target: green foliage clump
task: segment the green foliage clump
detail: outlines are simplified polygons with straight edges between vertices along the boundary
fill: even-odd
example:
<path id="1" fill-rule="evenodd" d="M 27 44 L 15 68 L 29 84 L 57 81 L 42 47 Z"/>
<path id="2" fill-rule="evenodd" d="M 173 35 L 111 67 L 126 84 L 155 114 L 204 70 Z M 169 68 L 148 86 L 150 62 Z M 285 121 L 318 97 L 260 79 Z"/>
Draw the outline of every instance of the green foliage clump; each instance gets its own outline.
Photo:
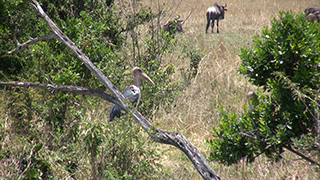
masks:
<path id="1" fill-rule="evenodd" d="M 253 43 L 250 48 L 242 48 L 240 54 L 242 61 L 239 72 L 248 77 L 252 84 L 261 89 L 254 99 L 250 99 L 251 103 L 255 102 L 253 111 L 247 111 L 238 117 L 233 113 L 228 114 L 221 110 L 222 117 L 219 128 L 213 128 L 213 136 L 217 138 L 207 141 L 213 150 L 209 157 L 230 165 L 246 157 L 251 163 L 259 155 L 264 154 L 274 160 L 279 160 L 285 149 L 291 150 L 294 148 L 310 149 L 308 150 L 318 151 L 319 135 L 319 130 L 317 124 L 319 113 L 319 102 L 320 70 L 319 66 L 320 60 L 320 27 L 318 23 L 314 23 L 308 22 L 304 19 L 304 15 L 300 13 L 295 16 L 289 12 L 280 12 L 279 19 L 272 19 L 270 29 L 263 28 L 259 36 L 254 37 Z"/>
<path id="2" fill-rule="evenodd" d="M 159 155 L 147 137 L 140 136 L 144 133 L 138 124 L 134 123 L 133 120 L 128 120 L 128 116 L 124 116 L 107 125 L 104 121 L 97 121 L 93 122 L 87 121 L 81 125 L 82 132 L 80 136 L 86 146 L 87 153 L 90 159 L 92 176 L 95 177 L 105 179 L 152 179 L 157 178 L 157 171 L 161 171 L 161 165 L 155 162 L 159 159 Z"/>

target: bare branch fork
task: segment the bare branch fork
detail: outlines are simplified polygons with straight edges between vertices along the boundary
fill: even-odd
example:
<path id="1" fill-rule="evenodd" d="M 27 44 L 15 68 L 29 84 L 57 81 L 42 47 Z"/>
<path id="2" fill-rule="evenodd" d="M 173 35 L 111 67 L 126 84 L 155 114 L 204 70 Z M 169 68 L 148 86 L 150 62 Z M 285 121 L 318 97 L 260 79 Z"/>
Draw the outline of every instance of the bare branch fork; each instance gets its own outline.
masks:
<path id="1" fill-rule="evenodd" d="M 159 129 L 154 128 L 150 122 L 138 111 L 132 112 L 128 106 L 125 102 L 122 94 L 110 81 L 90 60 L 62 31 L 58 28 L 43 10 L 40 5 L 36 0 L 30 0 L 31 5 L 39 12 L 41 16 L 51 28 L 55 36 L 63 43 L 72 51 L 77 55 L 77 56 L 87 67 L 110 91 L 114 97 L 112 98 L 110 96 L 103 92 L 86 88 L 71 86 L 63 86 L 28 83 L 10 82 L 7 84 L 0 83 L 0 85 L 8 85 L 13 86 L 17 85 L 24 86 L 30 86 L 50 89 L 53 90 L 60 90 L 73 92 L 78 93 L 93 95 L 97 96 L 114 103 L 118 105 L 122 108 L 128 113 L 131 113 L 134 118 L 148 134 L 153 140 L 160 143 L 172 145 L 178 148 L 185 153 L 192 162 L 195 167 L 204 180 L 220 180 L 219 176 L 213 171 L 207 163 L 205 158 L 196 147 L 195 147 L 182 135 L 178 133 L 174 132 L 169 132 Z M 107 98 L 102 98 L 104 97 L 109 97 Z M 103 96 L 100 94 L 103 93 Z"/>
<path id="2" fill-rule="evenodd" d="M 117 100 L 112 96 L 102 91 L 94 89 L 81 87 L 77 86 L 57 85 L 49 84 L 45 84 L 26 82 L 19 82 L 15 81 L 7 82 L 0 81 L 0 85 L 9 86 L 29 87 L 42 88 L 44 88 L 49 90 L 53 92 L 56 91 L 63 91 L 70 92 L 76 94 L 83 94 L 92 96 L 96 96 L 113 103 L 117 104 Z"/>
<path id="3" fill-rule="evenodd" d="M 18 42 L 18 46 L 14 49 L 9 52 L 8 53 L 8 54 L 12 54 L 22 50 L 28 46 L 35 43 L 39 41 L 42 41 L 52 39 L 58 37 L 54 34 L 48 34 L 50 35 L 46 35 L 30 39 L 30 40 L 22 44 L 19 44 Z"/>

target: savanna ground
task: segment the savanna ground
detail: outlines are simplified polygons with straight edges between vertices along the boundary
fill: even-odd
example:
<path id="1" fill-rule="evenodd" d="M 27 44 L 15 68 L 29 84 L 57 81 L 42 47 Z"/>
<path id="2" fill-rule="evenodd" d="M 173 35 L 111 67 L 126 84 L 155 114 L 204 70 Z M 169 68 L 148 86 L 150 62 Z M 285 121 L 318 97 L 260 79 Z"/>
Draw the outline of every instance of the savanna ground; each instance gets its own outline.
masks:
<path id="1" fill-rule="evenodd" d="M 173 78 L 178 80 L 183 81 L 183 77 L 178 69 L 190 64 L 189 60 L 176 54 L 175 51 L 181 51 L 182 45 L 187 44 L 204 52 L 204 56 L 199 65 L 198 73 L 189 85 L 176 97 L 174 105 L 168 109 L 160 109 L 154 112 L 152 119 L 153 124 L 160 128 L 171 131 L 176 131 L 186 136 L 190 142 L 200 149 L 204 155 L 208 155 L 210 150 L 205 141 L 211 137 L 210 131 L 212 126 L 218 126 L 219 118 L 219 114 L 218 105 L 222 105 L 225 110 L 241 113 L 243 105 L 247 102 L 245 96 L 247 92 L 256 89 L 245 78 L 237 73 L 237 69 L 242 61 L 238 57 L 240 46 L 248 47 L 252 41 L 252 37 L 260 32 L 261 27 L 270 25 L 270 19 L 278 17 L 280 11 L 291 11 L 294 13 L 303 12 L 305 8 L 311 5 L 319 5 L 319 0 L 302 1 L 298 0 L 230 0 L 226 2 L 217 2 L 223 4 L 227 3 L 228 10 L 225 14 L 225 19 L 220 22 L 220 32 L 218 35 L 215 28 L 212 35 L 210 26 L 210 33 L 205 34 L 206 19 L 205 16 L 206 9 L 214 3 L 214 1 L 200 0 L 173 0 L 160 2 L 160 4 L 165 2 L 168 7 L 171 11 L 168 13 L 170 17 L 164 18 L 162 23 L 179 15 L 185 20 L 191 11 L 191 15 L 183 25 L 184 33 L 178 35 L 178 44 L 173 52 L 164 56 L 164 61 L 173 63 L 177 67 L 176 72 Z M 210 162 L 210 165 L 222 179 L 319 179 L 320 176 L 315 167 L 300 159 L 292 153 L 284 152 L 283 159 L 279 162 L 269 162 L 265 156 L 258 157 L 255 162 L 251 164 L 247 164 L 243 161 L 237 165 L 228 166 L 222 165 L 216 162 Z M 180 151 L 175 148 L 164 145 L 157 145 L 164 152 L 161 160 L 164 165 L 171 168 L 176 175 L 176 179 L 202 179 L 186 156 Z M 150 1 L 144 0 L 144 5 L 150 5 Z"/>

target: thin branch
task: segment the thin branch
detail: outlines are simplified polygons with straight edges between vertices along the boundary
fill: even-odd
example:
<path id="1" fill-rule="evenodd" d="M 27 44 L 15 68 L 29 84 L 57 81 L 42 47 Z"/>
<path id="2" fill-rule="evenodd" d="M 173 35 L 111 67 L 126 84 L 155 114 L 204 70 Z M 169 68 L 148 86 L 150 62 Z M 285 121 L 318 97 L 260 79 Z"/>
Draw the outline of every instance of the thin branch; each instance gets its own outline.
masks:
<path id="1" fill-rule="evenodd" d="M 9 52 L 7 53 L 10 54 L 16 53 L 24 49 L 28 46 L 33 44 L 39 41 L 49 40 L 50 39 L 56 38 L 58 37 L 54 34 L 51 34 L 42 36 L 34 38 L 33 38 L 22 44 L 20 44 L 17 40 L 17 45 L 18 43 L 17 47 Z"/>
<path id="2" fill-rule="evenodd" d="M 188 20 L 195 9 L 194 7 L 189 13 L 187 17 L 185 18 L 181 24 L 182 25 Z"/>
<path id="3" fill-rule="evenodd" d="M 256 136 L 248 134 L 249 133 L 244 132 L 240 132 L 239 134 L 254 140 L 257 140 L 258 138 Z"/>
<path id="4" fill-rule="evenodd" d="M 177 6 L 174 2 L 174 5 L 167 11 L 171 13 L 167 13 L 169 18 L 168 19 L 166 22 L 170 21 L 171 18 L 170 18 L 173 14 L 174 13 L 175 13 L 178 8 L 179 8 L 183 1 L 184 0 L 180 0 L 177 4 Z"/>
<path id="5" fill-rule="evenodd" d="M 318 166 L 319 168 L 320 166 L 320 164 L 317 162 L 313 160 L 301 153 L 295 150 L 290 146 L 285 146 L 285 148 L 297 155 L 301 157 L 312 164 L 314 164 Z"/>
<path id="6" fill-rule="evenodd" d="M 304 159 L 312 164 L 314 164 L 320 167 L 320 163 L 317 162 L 311 159 L 298 151 L 294 150 L 290 145 L 284 145 L 284 148 L 290 151 Z M 240 135 L 242 135 L 251 139 L 257 140 L 256 136 L 250 135 L 246 133 L 242 132 L 240 132 Z M 260 153 L 257 155 L 259 156 L 260 155 L 265 152 L 265 151 L 266 150 L 271 147 L 273 147 L 271 146 L 266 148 L 265 149 L 265 150 Z M 256 158 L 257 156 L 255 157 L 253 158 Z"/>
<path id="7" fill-rule="evenodd" d="M 0 81 L 0 85 L 9 86 L 29 87 L 42 88 L 50 90 L 53 92 L 56 91 L 61 91 L 70 92 L 76 94 L 83 94 L 92 96 L 96 96 L 113 103 L 117 104 L 117 100 L 115 98 L 108 94 L 102 91 L 94 89 L 81 87 L 77 86 L 57 85 L 50 84 L 46 84 L 27 82 L 15 82 L 17 81 L 6 82 Z"/>

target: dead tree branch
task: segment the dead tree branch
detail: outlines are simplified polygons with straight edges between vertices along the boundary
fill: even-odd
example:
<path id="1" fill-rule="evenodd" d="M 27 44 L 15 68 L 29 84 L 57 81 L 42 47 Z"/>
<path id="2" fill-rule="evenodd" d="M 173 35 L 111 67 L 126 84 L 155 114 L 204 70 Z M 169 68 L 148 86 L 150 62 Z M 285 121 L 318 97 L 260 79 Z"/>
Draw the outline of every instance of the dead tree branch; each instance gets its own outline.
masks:
<path id="1" fill-rule="evenodd" d="M 70 92 L 76 94 L 81 94 L 93 96 L 96 96 L 108 101 L 116 104 L 117 102 L 115 98 L 108 94 L 102 91 L 94 89 L 81 87 L 77 86 L 57 85 L 50 84 L 46 84 L 27 82 L 19 82 L 15 81 L 7 82 L 0 81 L 0 85 L 8 86 L 12 86 L 17 87 L 15 86 L 24 87 L 29 87 L 42 88 L 47 89 L 53 92 L 56 91 L 61 91 Z"/>
<path id="2" fill-rule="evenodd" d="M 284 148 L 290 151 L 299 156 L 310 163 L 313 164 L 318 165 L 316 166 L 320 167 L 320 163 L 317 162 L 308 157 L 302 153 L 294 149 L 289 145 L 285 145 Z M 242 132 L 241 131 L 240 135 L 247 137 L 254 140 L 264 141 L 265 142 L 264 140 L 259 139 L 254 135 L 249 135 L 248 133 Z M 264 153 L 264 151 L 260 153 L 255 157 L 253 158 L 255 158 L 260 155 Z M 266 149 L 268 149 L 267 147 Z"/>
<path id="3" fill-rule="evenodd" d="M 285 145 L 285 148 L 297 155 L 301 157 L 305 160 L 311 163 L 312 164 L 314 164 L 318 166 L 319 167 L 320 167 L 320 163 L 319 163 L 315 161 L 303 154 L 298 151 L 294 150 L 291 146 L 287 145 L 286 147 Z"/>
<path id="4" fill-rule="evenodd" d="M 58 37 L 54 34 L 50 34 L 48 35 L 41 36 L 39 37 L 33 38 L 22 44 L 19 44 L 18 42 L 18 46 L 14 49 L 7 53 L 10 54 L 16 53 L 18 52 L 26 48 L 26 47 L 39 41 L 42 41 L 52 39 Z"/>
<path id="5" fill-rule="evenodd" d="M 39 3 L 35 0 L 30 0 L 31 5 L 39 12 L 41 16 L 46 22 L 50 27 L 59 40 L 63 43 L 72 51 L 76 54 L 76 55 L 87 67 L 111 92 L 115 97 L 115 103 L 117 104 L 128 113 L 131 113 L 134 118 L 149 135 L 154 141 L 165 144 L 169 144 L 174 146 L 178 148 L 185 153 L 192 162 L 199 173 L 205 180 L 220 180 L 219 176 L 213 171 L 207 163 L 205 158 L 196 147 L 195 147 L 182 135 L 178 133 L 174 132 L 169 132 L 159 129 L 154 128 L 150 122 L 138 111 L 131 112 L 129 107 L 125 102 L 122 93 L 116 89 L 116 88 L 110 81 L 90 60 L 63 32 L 59 29 L 43 10 Z M 72 86 L 65 87 L 61 86 L 60 87 L 65 90 L 69 90 L 73 89 L 75 93 L 78 88 L 71 88 Z M 49 89 L 53 87 L 47 85 L 39 86 L 40 87 Z M 78 93 L 85 92 L 78 89 Z M 58 87 L 54 86 L 54 88 L 59 89 Z M 18 85 L 19 83 L 15 82 L 17 83 L 12 83 Z"/>
<path id="6" fill-rule="evenodd" d="M 188 15 L 181 24 L 183 25 L 190 17 L 193 12 L 195 9 L 194 7 L 189 13 Z"/>

